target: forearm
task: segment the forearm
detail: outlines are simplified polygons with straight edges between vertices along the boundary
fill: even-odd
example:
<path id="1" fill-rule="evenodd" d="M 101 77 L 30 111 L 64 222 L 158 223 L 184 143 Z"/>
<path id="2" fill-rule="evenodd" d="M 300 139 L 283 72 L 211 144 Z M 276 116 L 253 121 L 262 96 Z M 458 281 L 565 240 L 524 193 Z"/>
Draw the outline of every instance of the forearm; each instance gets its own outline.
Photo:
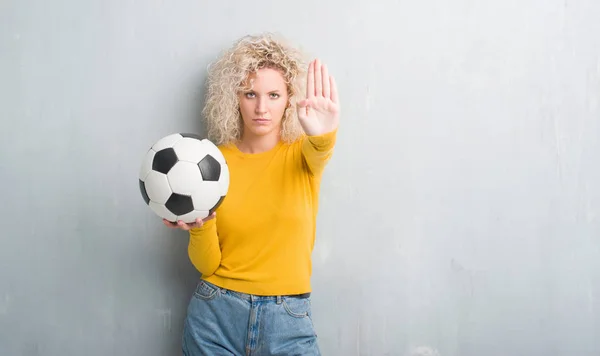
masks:
<path id="1" fill-rule="evenodd" d="M 306 136 L 302 144 L 302 154 L 309 170 L 313 175 L 317 175 L 321 173 L 325 166 L 332 156 L 337 134 L 337 129 L 320 135 Z"/>
<path id="2" fill-rule="evenodd" d="M 208 221 L 200 228 L 194 228 L 189 231 L 189 238 L 188 253 L 190 260 L 197 270 L 202 273 L 203 276 L 208 276 L 213 274 L 221 263 L 221 253 L 218 235 L 216 228 L 216 218 Z"/>

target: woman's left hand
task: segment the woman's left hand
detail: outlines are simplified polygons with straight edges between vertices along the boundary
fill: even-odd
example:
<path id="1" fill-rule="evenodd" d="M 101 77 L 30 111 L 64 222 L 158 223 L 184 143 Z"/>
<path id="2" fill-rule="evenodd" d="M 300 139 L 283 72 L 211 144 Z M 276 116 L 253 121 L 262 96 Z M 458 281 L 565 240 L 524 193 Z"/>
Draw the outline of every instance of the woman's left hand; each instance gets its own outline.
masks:
<path id="1" fill-rule="evenodd" d="M 315 59 L 309 65 L 307 76 L 307 87 L 306 98 L 298 103 L 297 108 L 299 121 L 305 133 L 310 136 L 321 135 L 333 131 L 338 128 L 339 120 L 339 101 L 336 83 L 333 77 L 329 75 L 327 66 L 321 63 L 319 59 Z"/>

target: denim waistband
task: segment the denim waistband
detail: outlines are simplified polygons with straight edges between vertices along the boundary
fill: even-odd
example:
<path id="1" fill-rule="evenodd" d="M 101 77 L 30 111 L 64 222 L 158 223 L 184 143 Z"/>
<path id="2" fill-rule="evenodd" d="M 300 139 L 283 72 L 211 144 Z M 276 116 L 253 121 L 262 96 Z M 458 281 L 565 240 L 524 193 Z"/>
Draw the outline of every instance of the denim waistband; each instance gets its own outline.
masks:
<path id="1" fill-rule="evenodd" d="M 202 282 L 218 290 L 222 293 L 226 294 L 230 294 L 239 298 L 247 301 L 254 302 L 261 301 L 266 302 L 270 301 L 280 303 L 283 298 L 310 298 L 311 293 L 306 293 L 294 295 L 279 295 L 267 296 L 250 294 L 236 291 L 221 287 L 220 287 L 205 280 L 202 280 Z"/>

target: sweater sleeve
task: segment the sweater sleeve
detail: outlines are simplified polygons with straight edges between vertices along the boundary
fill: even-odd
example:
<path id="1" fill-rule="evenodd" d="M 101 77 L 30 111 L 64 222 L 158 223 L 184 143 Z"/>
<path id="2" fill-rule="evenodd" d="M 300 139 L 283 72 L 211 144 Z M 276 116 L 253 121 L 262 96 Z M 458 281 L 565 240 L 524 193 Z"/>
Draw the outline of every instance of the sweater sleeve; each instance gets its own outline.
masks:
<path id="1" fill-rule="evenodd" d="M 191 262 L 203 276 L 210 276 L 216 271 L 221 261 L 221 253 L 218 235 L 216 226 L 216 218 L 206 221 L 200 228 L 196 228 L 189 230 L 190 240 L 189 238 L 188 253 Z"/>
<path id="2" fill-rule="evenodd" d="M 314 176 L 317 176 L 321 174 L 332 155 L 336 141 L 337 133 L 337 129 L 321 135 L 305 136 L 302 143 L 302 155 L 310 173 Z"/>

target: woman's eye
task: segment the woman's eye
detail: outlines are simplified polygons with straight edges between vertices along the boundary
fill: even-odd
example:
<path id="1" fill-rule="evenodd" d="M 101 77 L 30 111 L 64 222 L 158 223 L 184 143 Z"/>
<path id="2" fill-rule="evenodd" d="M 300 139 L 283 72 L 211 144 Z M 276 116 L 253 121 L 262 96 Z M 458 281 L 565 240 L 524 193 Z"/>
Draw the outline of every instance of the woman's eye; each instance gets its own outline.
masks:
<path id="1" fill-rule="evenodd" d="M 272 98 L 278 98 L 279 96 L 279 94 L 273 93 L 271 95 Z"/>
<path id="2" fill-rule="evenodd" d="M 251 93 L 246 93 L 246 97 L 249 98 L 250 98 L 254 97 L 254 93 L 253 93 L 249 92 Z"/>

